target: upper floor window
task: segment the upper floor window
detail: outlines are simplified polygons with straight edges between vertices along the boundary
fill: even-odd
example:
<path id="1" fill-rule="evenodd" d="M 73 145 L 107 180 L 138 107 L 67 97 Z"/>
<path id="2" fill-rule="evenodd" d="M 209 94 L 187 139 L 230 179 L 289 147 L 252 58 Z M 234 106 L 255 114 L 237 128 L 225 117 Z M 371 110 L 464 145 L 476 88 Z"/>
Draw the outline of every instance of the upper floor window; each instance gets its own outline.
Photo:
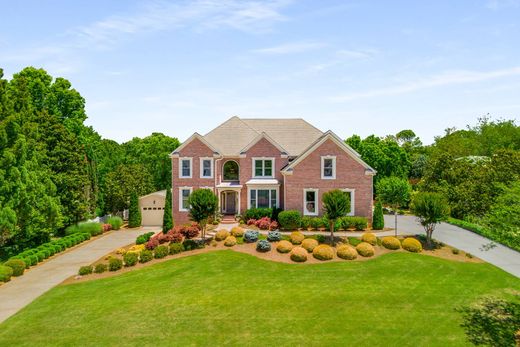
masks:
<path id="1" fill-rule="evenodd" d="M 336 177 L 336 157 L 334 156 L 325 156 L 321 157 L 321 178 L 324 179 L 335 179 Z"/>
<path id="2" fill-rule="evenodd" d="M 226 181 L 238 181 L 239 179 L 239 167 L 238 163 L 232 160 L 225 162 L 223 168 L 223 180 Z"/>
<path id="3" fill-rule="evenodd" d="M 211 158 L 200 158 L 200 178 L 213 178 L 213 159 Z"/>
<path id="4" fill-rule="evenodd" d="M 253 158 L 253 176 L 256 177 L 273 177 L 273 173 L 274 159 L 272 158 L 264 159 L 266 158 Z"/>
<path id="5" fill-rule="evenodd" d="M 192 176 L 192 158 L 180 158 L 179 173 L 179 177 L 182 178 L 191 178 Z"/>

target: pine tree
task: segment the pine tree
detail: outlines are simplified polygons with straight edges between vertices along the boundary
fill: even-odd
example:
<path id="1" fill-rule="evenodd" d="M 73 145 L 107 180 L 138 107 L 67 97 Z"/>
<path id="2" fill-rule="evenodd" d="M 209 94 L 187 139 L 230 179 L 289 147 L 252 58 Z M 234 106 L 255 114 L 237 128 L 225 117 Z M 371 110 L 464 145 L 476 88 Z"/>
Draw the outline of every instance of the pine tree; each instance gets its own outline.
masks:
<path id="1" fill-rule="evenodd" d="M 129 219 L 128 226 L 131 228 L 140 227 L 141 225 L 141 213 L 139 209 L 138 202 L 138 198 L 137 193 L 133 192 L 131 195 L 129 211 Z"/>
<path id="2" fill-rule="evenodd" d="M 373 230 L 382 230 L 384 227 L 384 221 L 382 205 L 380 201 L 377 201 L 376 205 L 375 206 L 373 218 L 372 227 Z"/>
<path id="3" fill-rule="evenodd" d="M 172 209 L 172 197 L 171 190 L 169 187 L 167 190 L 165 204 L 163 219 L 163 227 L 162 229 L 163 233 L 167 233 L 169 230 L 173 228 Z"/>

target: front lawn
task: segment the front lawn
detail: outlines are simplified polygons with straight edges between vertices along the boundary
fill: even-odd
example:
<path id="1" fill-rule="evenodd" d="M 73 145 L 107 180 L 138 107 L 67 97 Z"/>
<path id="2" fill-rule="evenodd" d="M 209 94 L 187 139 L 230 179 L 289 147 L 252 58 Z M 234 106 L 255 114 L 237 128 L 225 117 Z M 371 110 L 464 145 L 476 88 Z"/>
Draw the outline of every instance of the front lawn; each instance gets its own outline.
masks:
<path id="1" fill-rule="evenodd" d="M 84 346 L 133 345 L 137 346 L 152 345 L 284 345 L 429 346 L 448 346 L 468 345 L 459 323 L 459 314 L 454 311 L 454 307 L 471 302 L 483 294 L 507 295 L 520 290 L 520 280 L 488 264 L 462 263 L 412 253 L 391 253 L 366 262 L 343 262 L 299 265 L 270 262 L 249 255 L 226 250 L 175 259 L 109 278 L 55 287 L 0 326 L 0 346 L 65 345 Z"/>

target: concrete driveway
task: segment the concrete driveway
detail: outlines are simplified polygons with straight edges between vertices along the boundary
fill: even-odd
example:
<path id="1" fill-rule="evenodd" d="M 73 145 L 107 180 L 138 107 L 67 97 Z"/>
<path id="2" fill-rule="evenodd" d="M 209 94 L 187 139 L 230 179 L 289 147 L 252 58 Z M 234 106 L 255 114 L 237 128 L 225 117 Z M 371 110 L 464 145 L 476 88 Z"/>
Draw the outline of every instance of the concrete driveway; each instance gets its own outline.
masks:
<path id="1" fill-rule="evenodd" d="M 77 274 L 79 267 L 90 264 L 111 251 L 134 242 L 137 236 L 150 231 L 159 231 L 159 228 L 140 228 L 138 229 L 113 231 L 99 238 L 80 245 L 64 253 L 57 255 L 53 258 L 29 270 L 22 277 L 13 277 L 11 281 L 0 286 L 0 323 L 18 311 L 48 290 L 57 285 L 69 277 Z"/>
<path id="2" fill-rule="evenodd" d="M 481 259 L 502 269 L 520 278 L 520 253 L 498 243 L 494 242 L 475 233 L 447 223 L 438 224 L 433 234 L 433 238 L 437 240 L 476 256 Z M 416 216 L 398 216 L 398 234 L 425 234 L 423 227 L 417 221 Z M 385 226 L 394 227 L 394 215 L 385 215 Z"/>

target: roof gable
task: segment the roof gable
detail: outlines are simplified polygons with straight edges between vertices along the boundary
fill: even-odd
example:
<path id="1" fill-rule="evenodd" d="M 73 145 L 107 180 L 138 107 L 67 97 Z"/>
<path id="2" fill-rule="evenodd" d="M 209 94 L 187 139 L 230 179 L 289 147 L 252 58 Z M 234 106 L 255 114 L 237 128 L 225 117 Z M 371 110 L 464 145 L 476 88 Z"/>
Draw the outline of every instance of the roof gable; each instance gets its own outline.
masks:
<path id="1" fill-rule="evenodd" d="M 170 154 L 170 157 L 174 156 L 178 156 L 181 151 L 190 143 L 194 140 L 197 139 L 199 140 L 211 150 L 216 154 L 220 154 L 218 150 L 202 136 L 196 132 L 178 147 Z"/>
<path id="2" fill-rule="evenodd" d="M 280 151 L 282 155 L 287 155 L 287 151 L 276 142 L 268 135 L 264 132 L 262 132 L 245 147 L 240 151 L 240 154 L 244 154 L 257 143 L 262 139 L 266 139 L 269 142 Z"/>
<path id="3" fill-rule="evenodd" d="M 307 156 L 322 145 L 326 141 L 329 139 L 335 143 L 349 155 L 364 167 L 365 167 L 365 173 L 371 175 L 375 175 L 376 171 L 361 159 L 360 155 L 348 145 L 337 136 L 336 134 L 329 130 L 325 133 L 307 148 L 303 153 L 282 169 L 282 173 L 290 173 L 294 167 L 304 160 Z"/>

